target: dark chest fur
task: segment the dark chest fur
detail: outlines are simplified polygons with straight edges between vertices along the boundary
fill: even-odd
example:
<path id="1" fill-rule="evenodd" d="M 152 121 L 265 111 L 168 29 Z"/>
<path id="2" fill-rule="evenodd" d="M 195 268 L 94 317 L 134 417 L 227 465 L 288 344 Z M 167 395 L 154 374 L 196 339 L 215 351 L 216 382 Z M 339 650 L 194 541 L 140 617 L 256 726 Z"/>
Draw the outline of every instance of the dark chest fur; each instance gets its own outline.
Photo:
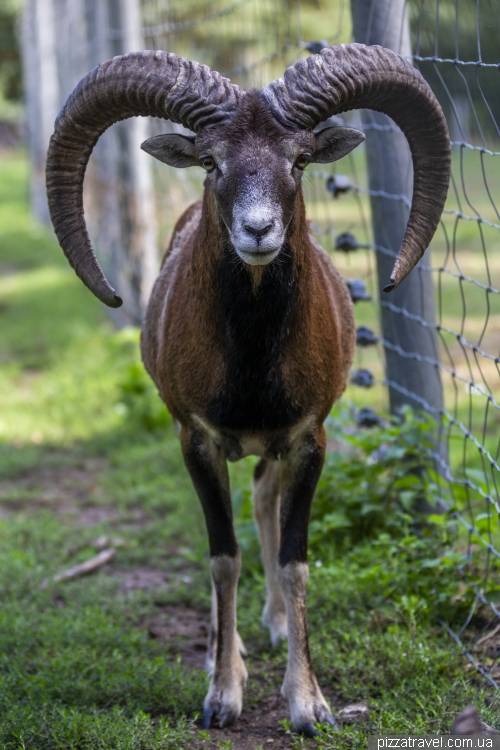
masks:
<path id="1" fill-rule="evenodd" d="M 290 428 L 301 416 L 300 411 L 293 403 L 284 386 L 282 374 L 283 353 L 287 343 L 288 332 L 296 303 L 296 283 L 293 274 L 291 249 L 284 246 L 277 259 L 266 268 L 261 281 L 256 290 L 252 290 L 252 281 L 249 273 L 231 248 L 227 247 L 215 270 L 215 298 L 217 324 L 226 355 L 227 368 L 224 384 L 209 406 L 208 417 L 212 424 L 222 430 L 246 431 L 277 430 Z"/>

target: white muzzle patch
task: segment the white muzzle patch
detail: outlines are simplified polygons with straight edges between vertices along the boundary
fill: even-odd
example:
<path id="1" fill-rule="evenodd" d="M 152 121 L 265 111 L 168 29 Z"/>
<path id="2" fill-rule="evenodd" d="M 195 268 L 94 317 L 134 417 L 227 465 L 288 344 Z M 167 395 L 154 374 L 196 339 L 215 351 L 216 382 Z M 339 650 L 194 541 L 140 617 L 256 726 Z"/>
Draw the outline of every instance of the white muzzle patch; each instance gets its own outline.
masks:
<path id="1" fill-rule="evenodd" d="M 259 195 L 248 196 L 248 193 L 243 200 L 235 202 L 233 209 L 233 219 L 230 239 L 239 257 L 246 263 L 250 265 L 267 265 L 277 256 L 284 242 L 284 231 L 282 211 L 280 204 L 270 200 L 266 197 Z"/>

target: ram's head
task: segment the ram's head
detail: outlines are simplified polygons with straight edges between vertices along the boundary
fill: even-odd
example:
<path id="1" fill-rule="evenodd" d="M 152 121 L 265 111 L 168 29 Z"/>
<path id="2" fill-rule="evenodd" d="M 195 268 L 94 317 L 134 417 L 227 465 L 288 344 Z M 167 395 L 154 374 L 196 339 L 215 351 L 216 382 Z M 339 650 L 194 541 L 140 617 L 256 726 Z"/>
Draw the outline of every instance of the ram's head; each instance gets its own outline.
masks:
<path id="1" fill-rule="evenodd" d="M 437 227 L 447 194 L 450 170 L 450 148 L 446 123 L 438 102 L 420 73 L 400 56 L 382 47 L 353 44 L 327 48 L 286 70 L 284 76 L 258 92 L 245 92 L 206 66 L 163 52 L 129 53 L 98 66 L 77 85 L 57 119 L 47 160 L 47 185 L 50 213 L 58 239 L 72 267 L 94 294 L 109 306 L 116 307 L 123 303 L 108 284 L 97 261 L 86 230 L 82 200 L 83 180 L 88 159 L 100 135 L 113 123 L 133 116 L 154 116 L 180 123 L 195 133 L 192 139 L 177 135 L 158 136 L 143 143 L 143 148 L 160 160 L 177 167 L 200 165 L 209 173 L 207 184 L 214 194 L 220 218 L 236 251 L 245 262 L 252 264 L 270 263 L 279 251 L 291 219 L 302 172 L 308 162 L 331 162 L 351 151 L 365 137 L 357 130 L 339 127 L 315 132 L 317 125 L 336 113 L 365 107 L 388 114 L 402 130 L 410 145 L 414 169 L 413 200 L 407 227 L 386 291 L 396 288 L 422 256 Z"/>

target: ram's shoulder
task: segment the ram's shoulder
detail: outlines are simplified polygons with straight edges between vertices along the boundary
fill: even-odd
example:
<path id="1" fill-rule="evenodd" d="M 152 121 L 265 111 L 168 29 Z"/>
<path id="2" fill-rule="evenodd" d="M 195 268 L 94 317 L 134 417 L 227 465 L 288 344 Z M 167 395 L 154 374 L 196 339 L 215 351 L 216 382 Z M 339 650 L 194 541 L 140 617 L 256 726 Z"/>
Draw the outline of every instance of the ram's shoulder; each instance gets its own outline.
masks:
<path id="1" fill-rule="evenodd" d="M 342 297 L 350 298 L 347 286 L 345 281 L 328 254 L 320 244 L 311 231 L 309 235 L 310 242 L 319 265 L 325 277 L 334 287 Z"/>
<path id="2" fill-rule="evenodd" d="M 188 207 L 178 220 L 174 228 L 171 239 L 161 263 L 161 269 L 163 269 L 166 263 L 171 256 L 176 256 L 186 244 L 188 240 L 198 226 L 202 212 L 202 200 L 199 200 Z"/>

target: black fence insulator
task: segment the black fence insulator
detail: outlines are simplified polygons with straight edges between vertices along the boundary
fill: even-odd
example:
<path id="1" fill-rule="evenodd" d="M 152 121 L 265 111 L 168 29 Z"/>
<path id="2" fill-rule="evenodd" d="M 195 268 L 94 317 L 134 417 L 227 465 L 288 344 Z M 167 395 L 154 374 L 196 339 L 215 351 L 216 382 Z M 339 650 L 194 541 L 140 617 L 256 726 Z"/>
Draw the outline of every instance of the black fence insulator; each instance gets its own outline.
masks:
<path id="1" fill-rule="evenodd" d="M 319 54 L 322 49 L 330 46 L 327 40 L 318 40 L 316 41 L 310 41 L 304 44 L 304 48 L 308 50 L 312 54 Z"/>
<path id="2" fill-rule="evenodd" d="M 326 185 L 328 191 L 332 193 L 334 198 L 336 198 L 341 194 L 347 193 L 352 187 L 348 176 L 339 174 L 330 176 L 327 180 Z"/>
<path id="3" fill-rule="evenodd" d="M 367 427 L 382 426 L 383 423 L 381 418 L 375 411 L 368 407 L 366 407 L 359 410 L 357 417 L 357 425 L 363 427 Z"/>
<path id="4" fill-rule="evenodd" d="M 359 245 L 356 239 L 353 234 L 349 232 L 345 232 L 345 233 L 338 235 L 336 239 L 335 249 L 343 252 L 348 253 L 354 251 L 358 249 Z"/>
<path id="5" fill-rule="evenodd" d="M 354 371 L 351 377 L 350 382 L 361 387 L 366 388 L 370 388 L 374 383 L 374 377 L 371 371 L 364 369 L 360 369 Z"/>
<path id="6" fill-rule="evenodd" d="M 378 341 L 378 337 L 371 328 L 365 326 L 361 326 L 357 328 L 356 335 L 356 341 L 357 345 L 364 347 L 375 345 Z"/>
<path id="7" fill-rule="evenodd" d="M 352 301 L 355 303 L 359 301 L 371 301 L 371 296 L 367 293 L 364 281 L 360 279 L 351 279 L 346 282 L 351 296 Z"/>

